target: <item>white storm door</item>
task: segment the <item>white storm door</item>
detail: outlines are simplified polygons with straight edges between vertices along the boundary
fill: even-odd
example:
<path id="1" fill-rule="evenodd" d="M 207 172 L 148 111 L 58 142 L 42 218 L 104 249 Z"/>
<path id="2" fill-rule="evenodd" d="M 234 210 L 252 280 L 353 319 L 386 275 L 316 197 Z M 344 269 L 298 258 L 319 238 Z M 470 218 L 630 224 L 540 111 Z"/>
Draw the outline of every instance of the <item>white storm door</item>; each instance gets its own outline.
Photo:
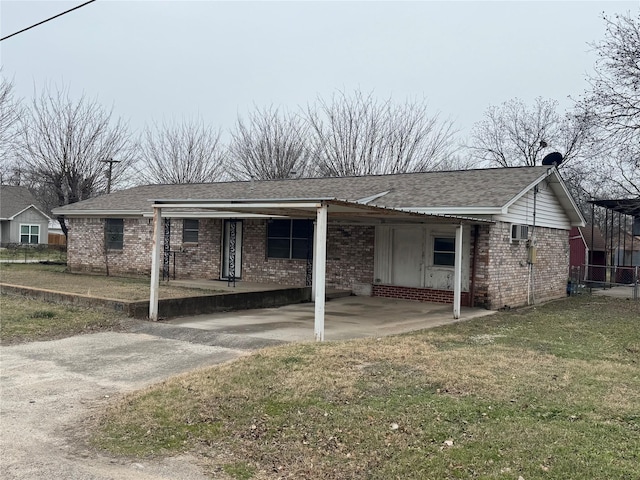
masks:
<path id="1" fill-rule="evenodd" d="M 393 229 L 392 238 L 392 261 L 391 282 L 393 285 L 413 287 L 421 287 L 423 282 L 424 242 L 424 232 L 423 228 L 417 227 L 397 227 Z"/>

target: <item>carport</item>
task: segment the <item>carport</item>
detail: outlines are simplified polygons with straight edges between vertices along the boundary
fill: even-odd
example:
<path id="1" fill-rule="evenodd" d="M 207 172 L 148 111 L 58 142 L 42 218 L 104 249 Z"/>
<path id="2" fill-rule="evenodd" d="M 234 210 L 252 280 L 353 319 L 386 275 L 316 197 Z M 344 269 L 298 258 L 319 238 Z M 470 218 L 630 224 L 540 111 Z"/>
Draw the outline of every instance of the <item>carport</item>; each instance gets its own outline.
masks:
<path id="1" fill-rule="evenodd" d="M 316 341 L 324 341 L 327 226 L 329 220 L 340 222 L 362 224 L 427 224 L 456 225 L 455 242 L 453 318 L 458 320 L 461 310 L 463 235 L 465 226 L 491 222 L 483 219 L 423 213 L 407 210 L 372 206 L 365 203 L 344 201 L 334 198 L 319 198 L 291 199 L 284 198 L 263 200 L 247 199 L 213 199 L 209 200 L 179 199 L 153 199 L 153 234 L 149 318 L 153 320 L 158 320 L 158 296 L 163 234 L 162 219 L 187 212 L 212 212 L 211 215 L 220 218 L 291 218 L 315 220 L 313 244 L 312 298 L 315 304 L 314 319 L 314 337 Z"/>

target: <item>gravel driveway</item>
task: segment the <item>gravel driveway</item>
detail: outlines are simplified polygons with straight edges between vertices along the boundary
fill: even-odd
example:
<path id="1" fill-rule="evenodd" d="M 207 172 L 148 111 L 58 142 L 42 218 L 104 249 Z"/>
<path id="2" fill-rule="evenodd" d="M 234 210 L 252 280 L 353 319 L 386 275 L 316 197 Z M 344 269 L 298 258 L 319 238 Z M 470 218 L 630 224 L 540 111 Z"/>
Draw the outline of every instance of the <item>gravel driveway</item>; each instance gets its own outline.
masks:
<path id="1" fill-rule="evenodd" d="M 124 460 L 100 455 L 87 448 L 84 442 L 86 425 L 111 402 L 115 402 L 121 393 L 135 390 L 160 381 L 170 376 L 199 367 L 225 362 L 247 353 L 247 344 L 236 347 L 205 345 L 166 337 L 172 335 L 141 333 L 151 330 L 152 326 L 146 326 L 133 333 L 100 333 L 50 341 L 0 347 L 0 460 L 0 479 L 140 479 L 206 479 L 190 457 L 184 456 L 161 460 Z"/>

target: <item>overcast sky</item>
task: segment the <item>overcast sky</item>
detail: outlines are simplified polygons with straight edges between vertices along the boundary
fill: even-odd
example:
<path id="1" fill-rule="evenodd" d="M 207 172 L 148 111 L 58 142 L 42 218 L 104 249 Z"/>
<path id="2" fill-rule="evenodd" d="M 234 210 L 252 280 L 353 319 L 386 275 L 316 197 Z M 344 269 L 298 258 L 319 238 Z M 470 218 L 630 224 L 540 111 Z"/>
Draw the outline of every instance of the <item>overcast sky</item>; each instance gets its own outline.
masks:
<path id="1" fill-rule="evenodd" d="M 603 14 L 637 12 L 639 1 L 565 1 L 331 2 L 99 1 L 0 43 L 0 52 L 4 75 L 13 79 L 17 95 L 27 98 L 47 84 L 67 86 L 75 97 L 83 93 L 111 107 L 137 130 L 152 122 L 198 115 L 215 126 L 227 129 L 233 126 L 238 114 L 244 115 L 256 105 L 296 108 L 321 96 L 328 99 L 335 90 L 373 92 L 378 98 L 426 98 L 433 111 L 453 120 L 465 134 L 489 106 L 518 96 L 529 104 L 537 96 L 559 100 L 564 108 L 571 106 L 569 96 L 577 97 L 586 87 L 585 74 L 592 69 L 596 57 L 589 44 L 604 36 Z M 0 1 L 0 29 L 3 36 L 84 2 Z"/>

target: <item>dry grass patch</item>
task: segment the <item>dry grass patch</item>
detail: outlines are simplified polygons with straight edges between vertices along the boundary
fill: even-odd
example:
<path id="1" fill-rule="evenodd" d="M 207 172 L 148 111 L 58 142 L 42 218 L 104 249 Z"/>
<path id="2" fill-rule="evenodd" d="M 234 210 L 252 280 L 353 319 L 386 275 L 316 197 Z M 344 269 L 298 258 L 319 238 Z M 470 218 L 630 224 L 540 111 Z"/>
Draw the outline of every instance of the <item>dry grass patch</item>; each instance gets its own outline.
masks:
<path id="1" fill-rule="evenodd" d="M 106 413 L 94 438 L 95 445 L 123 455 L 164 455 L 187 451 L 197 454 L 212 474 L 222 472 L 234 478 L 386 479 L 393 478 L 439 479 L 448 478 L 529 479 L 544 478 L 634 479 L 640 477 L 640 398 L 639 355 L 627 346 L 639 343 L 638 317 L 628 303 L 617 300 L 572 299 L 524 311 L 512 312 L 414 334 L 341 343 L 292 345 L 265 350 L 224 366 L 192 372 L 130 396 Z M 607 331 L 607 343 L 600 337 Z"/>
<path id="2" fill-rule="evenodd" d="M 3 295 L 0 298 L 0 344 L 5 345 L 40 340 L 45 340 L 101 331 L 110 331 L 122 329 L 125 319 L 117 314 L 88 309 L 58 305 L 30 299 L 18 296 Z"/>
<path id="3" fill-rule="evenodd" d="M 77 274 L 69 273 L 66 266 L 60 265 L 26 264 L 1 264 L 0 277 L 1 282 L 10 284 L 69 293 L 85 295 L 101 298 L 115 299 L 129 301 L 140 301 L 149 299 L 150 282 L 148 278 L 117 277 L 111 276 Z M 159 293 L 161 299 L 208 295 L 216 292 L 212 290 L 195 289 L 176 286 L 161 283 Z"/>

